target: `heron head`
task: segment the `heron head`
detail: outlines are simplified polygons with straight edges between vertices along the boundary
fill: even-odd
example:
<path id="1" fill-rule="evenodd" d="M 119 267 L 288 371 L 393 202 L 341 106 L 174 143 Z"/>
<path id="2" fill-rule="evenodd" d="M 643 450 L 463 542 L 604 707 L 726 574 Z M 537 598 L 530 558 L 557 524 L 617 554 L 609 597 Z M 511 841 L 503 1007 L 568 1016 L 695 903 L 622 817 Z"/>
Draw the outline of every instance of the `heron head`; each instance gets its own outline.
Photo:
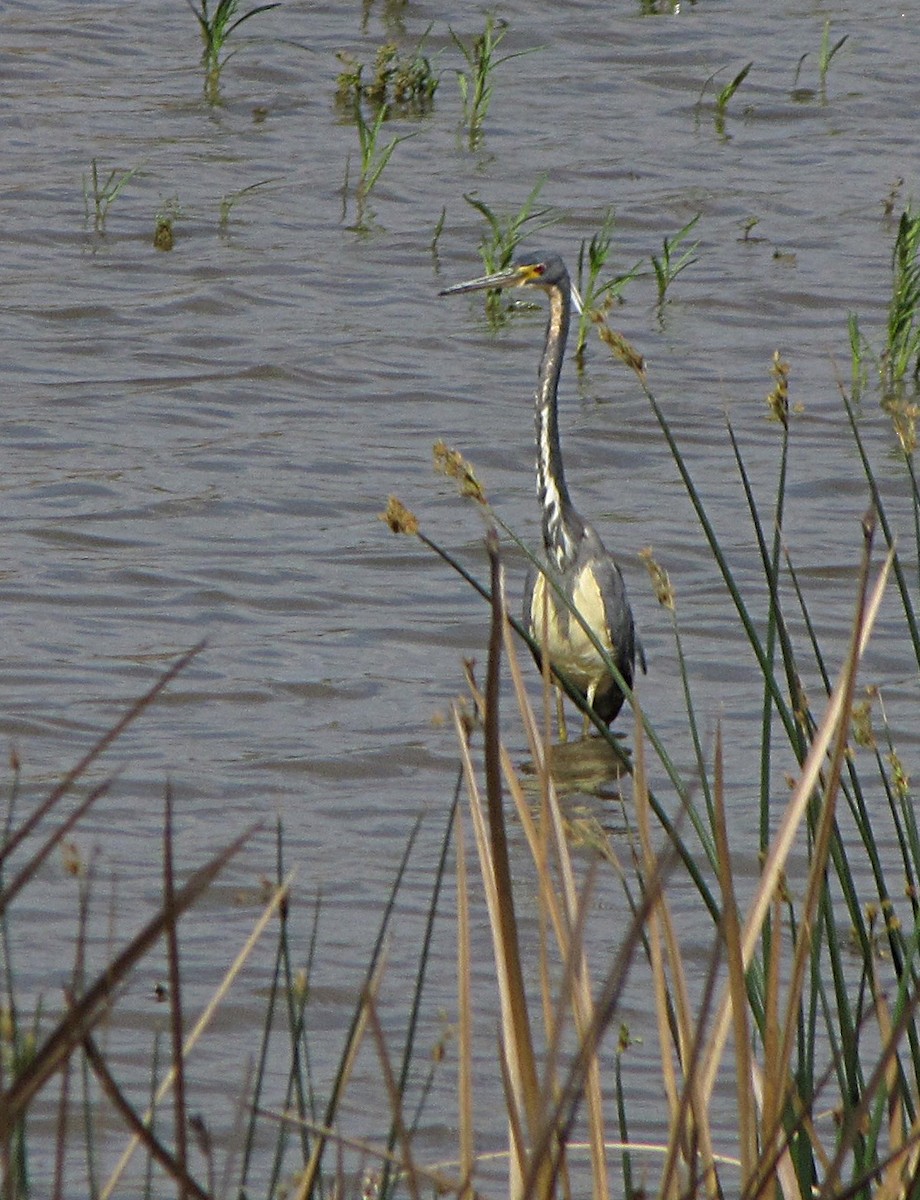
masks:
<path id="1" fill-rule="evenodd" d="M 569 276 L 562 259 L 556 254 L 543 255 L 531 253 L 518 256 L 512 265 L 498 272 L 454 285 L 441 291 L 441 296 L 481 290 L 497 290 L 518 287 L 537 287 L 547 291 L 558 287 L 568 293 L 570 286 Z"/>

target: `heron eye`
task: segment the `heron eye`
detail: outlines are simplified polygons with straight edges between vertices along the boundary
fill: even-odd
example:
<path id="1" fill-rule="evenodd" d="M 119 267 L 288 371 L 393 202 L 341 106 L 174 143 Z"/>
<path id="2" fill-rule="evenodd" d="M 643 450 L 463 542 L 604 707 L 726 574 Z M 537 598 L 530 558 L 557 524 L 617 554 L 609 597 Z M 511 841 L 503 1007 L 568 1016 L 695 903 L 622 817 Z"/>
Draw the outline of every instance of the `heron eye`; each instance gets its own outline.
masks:
<path id="1" fill-rule="evenodd" d="M 538 276 L 542 276 L 545 272 L 545 265 L 541 264 L 535 264 L 532 269 L 534 274 Z"/>

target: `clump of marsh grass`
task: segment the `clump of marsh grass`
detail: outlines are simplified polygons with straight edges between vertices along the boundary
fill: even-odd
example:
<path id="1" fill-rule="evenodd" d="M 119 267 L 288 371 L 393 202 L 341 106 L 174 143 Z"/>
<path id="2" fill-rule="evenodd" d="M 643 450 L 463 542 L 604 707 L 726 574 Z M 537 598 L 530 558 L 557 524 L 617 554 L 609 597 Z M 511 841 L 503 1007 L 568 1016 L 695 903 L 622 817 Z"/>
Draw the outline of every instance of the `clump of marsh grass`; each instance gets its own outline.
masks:
<path id="1" fill-rule="evenodd" d="M 904 400 L 904 390 L 908 383 L 915 388 L 920 382 L 920 213 L 909 203 L 899 219 L 891 260 L 891 295 L 889 300 L 884 345 L 878 353 L 874 351 L 869 341 L 862 333 L 857 314 L 849 313 L 847 323 L 851 354 L 851 384 L 854 398 L 858 398 L 867 382 L 866 357 L 877 365 L 884 403 L 897 408 Z"/>
<path id="2" fill-rule="evenodd" d="M 359 174 L 354 186 L 355 218 L 352 227 L 356 232 L 363 234 L 369 233 L 373 222 L 373 213 L 369 204 L 371 194 L 388 164 L 397 146 L 416 134 L 394 135 L 383 145 L 380 134 L 387 118 L 387 110 L 385 106 L 378 109 L 375 116 L 370 120 L 365 116 L 360 100 L 354 103 L 354 116 L 359 142 Z M 350 153 L 346 161 L 345 177 L 342 190 L 343 202 L 343 220 L 347 212 L 348 200 L 351 189 L 351 158 Z"/>
<path id="3" fill-rule="evenodd" d="M 464 201 L 484 217 L 485 227 L 478 246 L 485 274 L 492 274 L 509 266 L 524 238 L 552 225 L 559 218 L 551 208 L 538 209 L 534 207 L 547 178 L 541 175 L 517 211 L 500 214 L 486 202 L 473 194 L 464 194 Z M 500 324 L 504 310 L 499 293 L 491 291 L 486 294 L 486 309 L 488 317 L 493 326 Z"/>
<path id="4" fill-rule="evenodd" d="M 661 255 L 651 255 L 651 262 L 657 286 L 657 303 L 660 311 L 666 300 L 667 291 L 678 275 L 697 261 L 695 255 L 699 242 L 695 241 L 688 245 L 684 245 L 688 237 L 699 221 L 700 213 L 688 221 L 672 238 L 664 237 Z"/>
<path id="5" fill-rule="evenodd" d="M 884 386 L 890 390 L 896 389 L 908 375 L 915 384 L 920 376 L 920 212 L 909 205 L 901 214 L 892 255 L 892 294 L 889 306 L 886 345 L 881 356 L 880 367 Z"/>
<path id="6" fill-rule="evenodd" d="M 467 133 L 469 149 L 475 150 L 482 140 L 485 121 L 491 104 L 493 89 L 493 76 L 499 66 L 517 57 L 534 52 L 535 47 L 499 56 L 495 54 L 508 32 L 508 22 L 490 12 L 486 14 L 484 31 L 470 42 L 466 42 L 450 27 L 449 31 L 452 41 L 466 62 L 466 70 L 456 71 L 463 109 L 463 120 Z"/>
<path id="7" fill-rule="evenodd" d="M 280 0 L 269 3 L 260 4 L 240 14 L 239 9 L 239 0 L 218 0 L 213 9 L 209 8 L 208 0 L 185 0 L 197 19 L 203 43 L 202 62 L 205 73 L 205 97 L 211 105 L 219 104 L 221 72 L 234 51 L 226 52 L 226 45 L 229 38 L 242 24 L 256 16 L 279 6 Z"/>

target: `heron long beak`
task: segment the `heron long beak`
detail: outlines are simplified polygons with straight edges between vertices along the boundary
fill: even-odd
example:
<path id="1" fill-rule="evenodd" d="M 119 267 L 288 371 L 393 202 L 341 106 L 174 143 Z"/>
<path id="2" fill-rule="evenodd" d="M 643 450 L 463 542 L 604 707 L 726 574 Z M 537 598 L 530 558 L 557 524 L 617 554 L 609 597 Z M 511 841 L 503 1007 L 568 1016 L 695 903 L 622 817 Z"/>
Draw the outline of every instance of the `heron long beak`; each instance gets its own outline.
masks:
<path id="1" fill-rule="evenodd" d="M 520 286 L 538 279 L 540 272 L 537 268 L 529 265 L 516 265 L 495 273 L 457 284 L 440 291 L 439 295 L 443 296 L 482 290 L 496 290 Z"/>

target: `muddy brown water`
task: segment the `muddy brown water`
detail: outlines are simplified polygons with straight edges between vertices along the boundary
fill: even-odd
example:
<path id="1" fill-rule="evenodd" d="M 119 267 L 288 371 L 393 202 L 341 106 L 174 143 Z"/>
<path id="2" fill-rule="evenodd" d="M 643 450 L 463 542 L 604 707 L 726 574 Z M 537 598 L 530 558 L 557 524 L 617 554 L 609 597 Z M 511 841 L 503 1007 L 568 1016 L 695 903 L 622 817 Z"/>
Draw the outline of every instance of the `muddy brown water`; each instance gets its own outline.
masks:
<path id="1" fill-rule="evenodd" d="M 463 138 L 448 23 L 467 38 L 481 31 L 482 13 L 433 5 L 286 4 L 243 27 L 252 35 L 224 70 L 220 105 L 204 102 L 195 19 L 180 1 L 143 6 L 34 0 L 5 6 L 0 86 L 3 120 L 0 470 L 3 522 L 0 735 L 22 760 L 20 811 L 44 793 L 176 655 L 203 638 L 207 649 L 91 776 L 118 775 L 75 838 L 94 874 L 89 959 L 99 967 L 111 941 L 138 928 L 157 903 L 164 787 L 173 788 L 180 869 L 187 871 L 255 818 L 266 824 L 185 930 L 186 1004 L 200 1008 L 251 924 L 256 908 L 235 901 L 273 871 L 272 824 L 283 819 L 286 864 L 298 867 L 296 917 L 305 940 L 313 897 L 323 895 L 314 1013 L 320 1090 L 336 1056 L 393 875 L 415 817 L 425 814 L 390 946 L 386 998 L 395 1035 L 459 761 L 446 712 L 463 687 L 462 659 L 484 656 L 484 605 L 417 543 L 393 537 L 377 517 L 392 491 L 418 512 L 428 533 L 482 572 L 482 522 L 431 469 L 431 443 L 442 437 L 472 460 L 505 519 L 531 541 L 539 535 L 532 480 L 530 395 L 544 315 L 521 315 L 494 336 L 483 321 L 481 297 L 437 301 L 438 288 L 479 272 L 480 221 L 463 193 L 513 213 L 542 174 L 540 202 L 559 218 L 530 243 L 558 249 L 569 261 L 615 207 L 613 270 L 646 264 L 614 318 L 642 355 L 734 568 L 764 612 L 755 545 L 724 426 L 730 415 L 764 514 L 774 495 L 779 437 L 763 406 L 774 349 L 790 361 L 794 425 L 786 535 L 828 654 L 843 654 L 867 491 L 838 398 L 836 375 L 849 376 L 848 311 L 881 343 L 894 230 L 882 204 L 900 178 L 899 207 L 916 192 L 917 31 L 901 5 L 701 3 L 670 15 L 643 15 L 637 3 L 503 4 L 507 51 L 538 49 L 499 67 L 482 144 L 472 152 Z M 562 386 L 561 428 L 574 498 L 620 556 L 650 664 L 639 697 L 679 763 L 692 761 L 672 636 L 637 554 L 650 544 L 675 585 L 698 713 L 707 737 L 724 722 L 732 825 L 742 882 L 754 880 L 760 687 L 754 662 L 646 399 L 596 342 L 580 377 L 569 363 Z M 405 134 L 372 196 L 364 233 L 342 193 L 348 156 L 354 180 L 358 137 L 332 103 L 340 49 L 368 62 L 384 39 L 410 49 L 430 27 L 426 47 L 442 80 L 431 116 L 391 126 Z M 21 996 L 55 1005 L 72 955 L 76 885 L 55 857 L 13 910 L 12 947 Z M 191 1103 L 222 1133 L 252 1049 L 270 963 L 268 948 L 225 1006 L 222 1035 L 201 1050 Z M 133 975 L 108 1036 L 121 1074 L 141 1094 L 152 1034 L 165 1020 L 152 994 L 165 966 L 150 960 Z M 916 687 L 906 670 L 896 603 L 889 602 L 865 670 L 884 686 L 903 751 L 916 751 Z M 641 982 L 622 1015 L 640 1037 L 630 1084 L 636 1134 L 655 1133 L 660 1104 Z M 888 424 L 869 393 L 861 428 L 896 518 L 910 538 L 904 482 Z M 657 312 L 648 256 L 698 212 L 696 257 Z M 421 1057 L 453 1012 L 453 942 L 445 920 L 433 952 Z M 485 1129 L 502 1102 L 490 1074 L 496 1016 L 483 928 L 476 977 Z M 137 169 L 97 233 L 85 219 L 82 183 L 95 157 L 101 173 Z M 441 1073 L 421 1127 L 432 1153 L 449 1154 L 456 1120 L 448 1072 Z M 674 888 L 686 953 L 703 971 L 712 929 L 689 889 Z M 356 1128 L 373 1137 L 377 1070 L 368 1058 L 351 1101 Z M 598 897 L 598 936 L 614 938 L 625 919 L 614 886 Z M 716 130 L 712 93 L 750 60 L 755 64 Z M 848 34 L 820 92 L 816 60 L 828 16 L 833 40 Z M 174 213 L 175 249 L 153 249 L 156 213 Z M 266 181 L 238 199 L 222 229 L 221 198 Z M 524 566 L 509 554 L 509 585 L 518 592 Z M 508 716 L 508 740 L 520 760 L 524 740 Z M 601 797 L 583 802 L 615 827 Z"/>

